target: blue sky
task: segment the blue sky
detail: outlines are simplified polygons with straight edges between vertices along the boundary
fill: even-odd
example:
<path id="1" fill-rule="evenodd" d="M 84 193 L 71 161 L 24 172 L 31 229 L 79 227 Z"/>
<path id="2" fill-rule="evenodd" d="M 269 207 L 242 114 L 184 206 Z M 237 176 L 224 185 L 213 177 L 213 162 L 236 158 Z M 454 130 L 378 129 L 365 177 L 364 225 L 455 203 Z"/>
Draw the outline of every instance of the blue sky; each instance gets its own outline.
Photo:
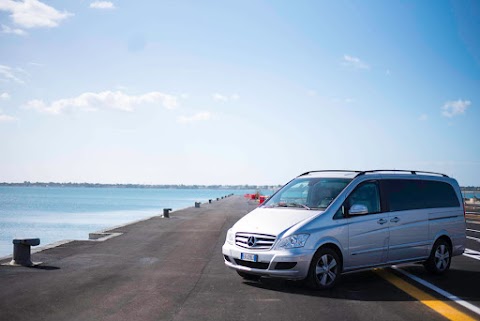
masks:
<path id="1" fill-rule="evenodd" d="M 456 178 L 461 185 L 480 185 L 479 122 L 480 118 L 480 5 L 478 1 L 96 1 L 0 1 L 0 181 L 14 182 L 33 181 L 167 184 L 281 184 L 304 171 L 319 169 L 411 169 L 443 172 Z"/>

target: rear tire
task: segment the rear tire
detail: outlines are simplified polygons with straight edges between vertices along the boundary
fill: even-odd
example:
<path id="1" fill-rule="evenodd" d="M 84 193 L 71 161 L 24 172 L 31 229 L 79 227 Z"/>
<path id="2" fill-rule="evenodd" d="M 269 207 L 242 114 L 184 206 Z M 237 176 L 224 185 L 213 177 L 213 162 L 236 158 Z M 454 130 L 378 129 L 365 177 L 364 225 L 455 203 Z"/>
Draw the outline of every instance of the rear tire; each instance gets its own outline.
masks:
<path id="1" fill-rule="evenodd" d="M 244 272 L 240 271 L 236 271 L 239 276 L 246 280 L 252 281 L 256 281 L 260 280 L 261 276 Z"/>
<path id="2" fill-rule="evenodd" d="M 330 248 L 322 248 L 317 251 L 313 257 L 311 262 L 307 279 L 308 286 L 313 289 L 318 290 L 324 290 L 328 289 L 333 288 L 340 276 L 341 270 L 341 261 L 336 251 Z"/>
<path id="3" fill-rule="evenodd" d="M 432 248 L 431 253 L 424 265 L 427 271 L 433 274 L 439 275 L 444 273 L 449 270 L 452 255 L 452 251 L 449 243 L 444 239 L 440 239 L 435 242 Z"/>

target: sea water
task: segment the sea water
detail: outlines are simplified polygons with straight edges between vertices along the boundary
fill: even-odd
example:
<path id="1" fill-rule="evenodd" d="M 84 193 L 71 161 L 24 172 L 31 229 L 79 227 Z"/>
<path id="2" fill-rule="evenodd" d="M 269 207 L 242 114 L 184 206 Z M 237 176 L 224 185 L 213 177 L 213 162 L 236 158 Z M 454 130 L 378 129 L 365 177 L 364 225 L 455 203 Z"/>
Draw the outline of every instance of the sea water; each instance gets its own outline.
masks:
<path id="1" fill-rule="evenodd" d="M 480 198 L 480 191 L 464 191 L 466 192 L 462 192 L 464 198 L 472 198 L 477 197 L 475 198 Z"/>
<path id="2" fill-rule="evenodd" d="M 163 208 L 171 208 L 175 210 L 193 206 L 195 202 L 206 202 L 210 199 L 214 199 L 231 194 L 241 195 L 256 192 L 252 190 L 232 189 L 188 189 L 128 188 L 84 187 L 20 187 L 0 186 L 0 257 L 10 255 L 13 251 L 12 241 L 14 238 L 29 237 L 41 238 L 41 246 L 63 240 L 87 240 L 89 233 L 143 219 L 163 213 Z M 269 194 L 268 190 L 261 192 Z"/>

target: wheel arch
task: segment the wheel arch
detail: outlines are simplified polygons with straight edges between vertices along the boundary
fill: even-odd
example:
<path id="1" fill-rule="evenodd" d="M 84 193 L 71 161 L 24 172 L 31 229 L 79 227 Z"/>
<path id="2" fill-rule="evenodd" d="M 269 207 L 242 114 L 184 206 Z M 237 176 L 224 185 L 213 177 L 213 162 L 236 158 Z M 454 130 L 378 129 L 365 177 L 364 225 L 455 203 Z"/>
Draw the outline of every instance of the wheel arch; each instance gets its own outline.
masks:
<path id="1" fill-rule="evenodd" d="M 451 238 L 446 234 L 443 234 L 436 238 L 436 239 L 434 243 L 434 244 L 439 240 L 444 240 L 448 243 L 450 247 L 450 251 L 452 251 L 453 245 Z"/>
<path id="2" fill-rule="evenodd" d="M 435 235 L 434 240 L 429 247 L 429 254 L 432 250 L 434 245 L 438 240 L 443 239 L 449 244 L 451 250 L 453 250 L 453 244 L 452 240 L 450 236 L 446 230 L 441 230 Z"/>
<path id="3" fill-rule="evenodd" d="M 329 241 L 325 241 L 318 246 L 316 252 L 315 250 L 315 254 L 319 252 L 321 249 L 328 248 L 336 252 L 340 260 L 340 268 L 341 266 L 340 273 L 344 270 L 343 269 L 344 259 L 343 254 L 339 245 L 334 242 Z M 312 260 L 313 258 L 315 256 L 312 256 Z"/>

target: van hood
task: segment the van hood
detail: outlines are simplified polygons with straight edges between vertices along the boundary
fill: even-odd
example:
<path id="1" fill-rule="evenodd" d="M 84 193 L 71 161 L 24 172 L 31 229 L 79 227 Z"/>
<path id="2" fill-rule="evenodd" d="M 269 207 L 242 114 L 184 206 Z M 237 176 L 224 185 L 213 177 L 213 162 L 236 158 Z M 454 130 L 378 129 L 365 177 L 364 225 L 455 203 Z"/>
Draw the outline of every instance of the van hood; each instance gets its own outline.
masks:
<path id="1" fill-rule="evenodd" d="M 302 221 L 318 214 L 323 213 L 323 211 L 301 209 L 275 208 L 261 208 L 261 207 L 254 210 L 239 220 L 232 228 L 234 232 L 239 232 L 256 233 L 272 235 L 276 236 L 294 225 Z"/>

